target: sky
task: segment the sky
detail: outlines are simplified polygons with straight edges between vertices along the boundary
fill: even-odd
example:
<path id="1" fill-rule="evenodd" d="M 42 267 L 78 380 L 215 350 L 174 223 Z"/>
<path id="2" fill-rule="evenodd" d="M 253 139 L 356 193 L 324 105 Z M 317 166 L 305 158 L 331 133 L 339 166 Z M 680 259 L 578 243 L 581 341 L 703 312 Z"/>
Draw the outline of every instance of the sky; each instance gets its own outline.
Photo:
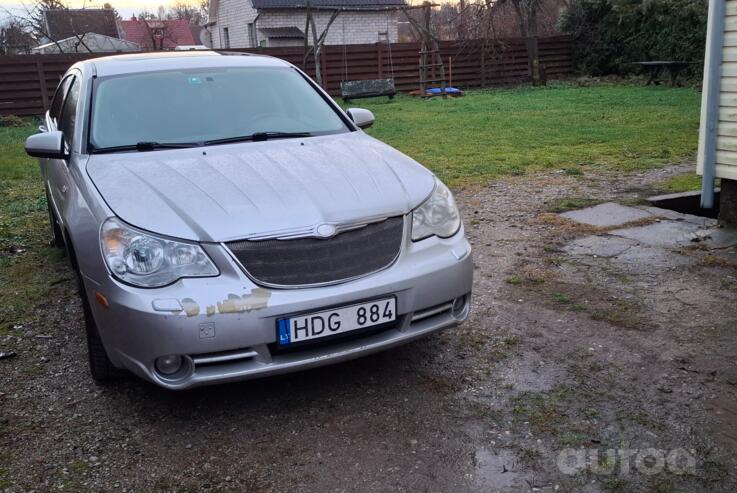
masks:
<path id="1" fill-rule="evenodd" d="M 128 18 L 135 13 L 145 10 L 156 13 L 159 5 L 167 6 L 174 1 L 168 0 L 149 1 L 143 0 L 108 0 L 124 19 Z M 0 21 L 8 17 L 7 12 L 23 12 L 22 4 L 16 0 L 0 0 Z M 69 7 L 78 8 L 84 7 L 88 8 L 101 7 L 106 0 L 70 0 Z M 33 4 L 28 1 L 27 5 Z"/>
<path id="2" fill-rule="evenodd" d="M 133 15 L 145 10 L 149 12 L 156 13 L 160 4 L 166 6 L 176 3 L 176 0 L 107 0 L 119 13 L 123 19 L 128 19 Z M 19 0 L 0 0 L 0 22 L 9 17 L 8 12 L 14 12 L 23 13 L 24 10 Z M 80 8 L 84 7 L 89 8 L 100 7 L 104 4 L 106 0 L 68 0 L 69 6 L 73 8 Z M 408 0 L 408 3 L 419 3 L 419 0 Z M 27 5 L 32 5 L 32 0 L 28 0 Z"/>

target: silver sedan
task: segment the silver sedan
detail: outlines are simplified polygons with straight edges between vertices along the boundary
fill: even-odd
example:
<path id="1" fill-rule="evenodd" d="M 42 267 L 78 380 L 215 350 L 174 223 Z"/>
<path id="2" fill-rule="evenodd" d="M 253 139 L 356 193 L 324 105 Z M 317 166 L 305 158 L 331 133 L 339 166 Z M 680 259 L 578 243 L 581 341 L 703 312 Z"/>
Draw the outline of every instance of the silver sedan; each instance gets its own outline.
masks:
<path id="1" fill-rule="evenodd" d="M 26 140 L 26 153 L 39 158 L 48 199 L 51 229 L 56 245 L 66 249 L 77 276 L 84 309 L 91 373 L 98 382 L 112 379 L 122 368 L 165 388 L 177 389 L 283 373 L 343 361 L 398 345 L 462 321 L 468 317 L 473 274 L 471 251 L 452 192 L 425 167 L 361 131 L 375 121 L 372 113 L 363 109 L 343 110 L 303 72 L 282 60 L 261 56 L 195 52 L 116 56 L 77 62 L 62 78 L 40 132 Z"/>

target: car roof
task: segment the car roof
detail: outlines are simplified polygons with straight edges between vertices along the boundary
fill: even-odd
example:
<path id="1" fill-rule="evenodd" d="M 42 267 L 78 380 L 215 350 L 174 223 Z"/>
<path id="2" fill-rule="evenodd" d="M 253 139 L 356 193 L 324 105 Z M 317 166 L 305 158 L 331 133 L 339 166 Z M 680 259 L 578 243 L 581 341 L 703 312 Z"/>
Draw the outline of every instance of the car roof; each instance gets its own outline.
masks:
<path id="1" fill-rule="evenodd" d="M 167 51 L 118 55 L 95 58 L 79 62 L 78 65 L 93 66 L 95 72 L 98 77 L 166 70 L 199 69 L 233 67 L 291 67 L 289 63 L 274 57 L 246 53 L 205 51 Z"/>

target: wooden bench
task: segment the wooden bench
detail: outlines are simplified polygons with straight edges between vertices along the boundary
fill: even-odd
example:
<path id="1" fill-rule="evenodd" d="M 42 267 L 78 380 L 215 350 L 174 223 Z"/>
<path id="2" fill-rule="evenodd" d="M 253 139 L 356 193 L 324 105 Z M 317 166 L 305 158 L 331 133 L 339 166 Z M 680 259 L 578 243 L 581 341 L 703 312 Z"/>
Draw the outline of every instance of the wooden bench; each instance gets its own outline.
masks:
<path id="1" fill-rule="evenodd" d="M 393 79 L 373 79 L 369 80 L 345 81 L 341 82 L 341 96 L 344 102 L 348 102 L 353 99 L 386 96 L 393 100 L 396 90 Z"/>

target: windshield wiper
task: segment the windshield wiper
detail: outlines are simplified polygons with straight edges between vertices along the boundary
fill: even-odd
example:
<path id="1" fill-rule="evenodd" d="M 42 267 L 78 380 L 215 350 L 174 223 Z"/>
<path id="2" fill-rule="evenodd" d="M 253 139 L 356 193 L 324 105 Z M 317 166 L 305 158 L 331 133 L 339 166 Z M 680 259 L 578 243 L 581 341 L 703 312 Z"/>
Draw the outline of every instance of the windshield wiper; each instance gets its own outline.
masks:
<path id="1" fill-rule="evenodd" d="M 293 138 L 308 137 L 312 135 L 310 132 L 280 132 L 270 131 L 268 132 L 259 132 L 249 135 L 230 137 L 205 141 L 203 145 L 213 145 L 249 141 L 259 142 L 274 138 Z"/>
<path id="2" fill-rule="evenodd" d="M 136 151 L 141 152 L 152 151 L 158 149 L 173 149 L 198 147 L 202 145 L 202 143 L 193 142 L 175 143 L 144 142 L 129 145 L 95 148 L 93 147 L 90 152 L 94 154 L 108 153 L 126 151 Z"/>

